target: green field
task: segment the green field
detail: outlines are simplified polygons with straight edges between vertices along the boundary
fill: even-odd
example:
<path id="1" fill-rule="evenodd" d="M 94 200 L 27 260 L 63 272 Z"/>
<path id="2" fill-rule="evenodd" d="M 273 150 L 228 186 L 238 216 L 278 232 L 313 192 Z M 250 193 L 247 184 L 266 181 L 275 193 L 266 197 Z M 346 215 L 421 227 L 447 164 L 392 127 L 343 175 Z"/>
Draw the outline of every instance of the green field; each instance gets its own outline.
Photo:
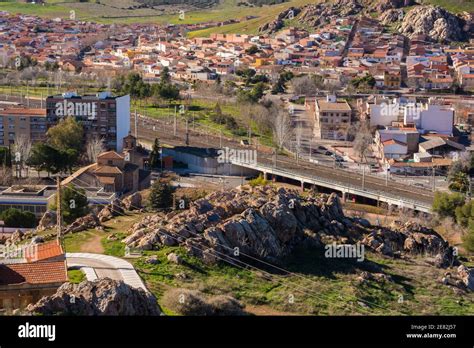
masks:
<path id="1" fill-rule="evenodd" d="M 191 24 L 234 19 L 241 19 L 241 22 L 219 27 L 214 27 L 189 33 L 189 37 L 208 36 L 212 33 L 242 33 L 255 34 L 261 25 L 272 20 L 282 11 L 292 6 L 302 6 L 308 4 L 313 4 L 321 0 L 291 0 L 281 4 L 251 8 L 241 6 L 237 6 L 238 0 L 222 0 L 219 5 L 211 9 L 194 10 L 186 12 L 183 21 L 179 17 L 179 6 L 171 7 L 167 13 L 163 13 L 157 10 L 149 9 L 140 9 L 128 10 L 127 7 L 139 4 L 134 0 L 101 0 L 99 4 L 94 1 L 85 2 L 66 0 L 47 0 L 45 5 L 19 3 L 15 1 L 0 1 L 0 11 L 7 11 L 13 13 L 21 13 L 52 18 L 57 17 L 68 19 L 71 14 L 71 10 L 75 11 L 76 19 L 110 24 L 115 23 L 150 23 L 163 24 L 167 23 L 180 24 Z M 474 2 L 469 0 L 425 0 L 424 3 L 442 6 L 452 12 L 457 13 L 465 11 L 474 11 Z M 259 18 L 246 20 L 245 16 L 255 16 Z M 295 21 L 287 24 L 294 25 Z"/>

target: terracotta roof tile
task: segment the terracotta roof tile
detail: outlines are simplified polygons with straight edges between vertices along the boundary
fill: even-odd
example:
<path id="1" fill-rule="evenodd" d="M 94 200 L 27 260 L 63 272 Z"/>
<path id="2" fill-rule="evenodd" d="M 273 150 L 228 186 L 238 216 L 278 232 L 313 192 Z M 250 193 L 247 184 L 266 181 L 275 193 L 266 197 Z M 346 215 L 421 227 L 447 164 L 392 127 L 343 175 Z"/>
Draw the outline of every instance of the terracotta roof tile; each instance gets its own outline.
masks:
<path id="1" fill-rule="evenodd" d="M 53 262 L 44 262 L 24 263 L 16 264 L 0 265 L 0 284 L 4 285 L 25 283 L 34 284 L 56 283 L 68 281 L 65 261 L 55 261 Z"/>

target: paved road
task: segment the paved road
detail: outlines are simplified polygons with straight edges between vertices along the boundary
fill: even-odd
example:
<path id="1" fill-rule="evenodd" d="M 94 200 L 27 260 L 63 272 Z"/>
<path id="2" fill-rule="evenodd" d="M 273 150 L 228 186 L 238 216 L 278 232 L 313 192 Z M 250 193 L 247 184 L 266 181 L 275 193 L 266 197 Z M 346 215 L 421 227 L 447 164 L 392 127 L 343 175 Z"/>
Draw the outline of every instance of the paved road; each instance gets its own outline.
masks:
<path id="1" fill-rule="evenodd" d="M 137 288 L 141 288 L 146 291 L 148 291 L 143 282 L 131 264 L 125 260 L 115 257 L 106 255 L 89 253 L 66 253 L 67 265 L 71 268 L 82 268 L 88 280 L 93 280 L 99 278 L 103 278 L 107 277 L 116 280 L 121 280 L 132 287 Z"/>

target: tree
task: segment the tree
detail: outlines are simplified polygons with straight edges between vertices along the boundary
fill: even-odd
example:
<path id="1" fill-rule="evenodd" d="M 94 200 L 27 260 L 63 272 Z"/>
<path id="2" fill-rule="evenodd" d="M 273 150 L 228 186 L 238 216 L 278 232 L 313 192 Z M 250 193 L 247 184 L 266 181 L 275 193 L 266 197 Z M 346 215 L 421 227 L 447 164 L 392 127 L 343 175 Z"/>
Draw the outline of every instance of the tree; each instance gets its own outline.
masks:
<path id="1" fill-rule="evenodd" d="M 151 153 L 150 154 L 150 160 L 149 162 L 150 168 L 159 168 L 161 164 L 161 159 L 160 146 L 159 139 L 157 138 L 155 138 Z"/>
<path id="2" fill-rule="evenodd" d="M 276 114 L 273 120 L 273 134 L 274 140 L 278 148 L 278 149 L 282 149 L 289 139 L 291 135 L 291 121 L 289 116 L 287 112 L 282 108 L 277 108 Z"/>
<path id="3" fill-rule="evenodd" d="M 85 190 L 81 188 L 77 187 L 72 184 L 70 184 L 61 188 L 61 208 L 62 216 L 64 221 L 69 224 L 73 222 L 78 218 L 84 216 L 89 213 L 89 208 Z M 56 209 L 54 203 L 50 208 L 53 210 Z"/>
<path id="4" fill-rule="evenodd" d="M 171 185 L 167 182 L 158 180 L 152 185 L 150 194 L 148 200 L 148 204 L 150 208 L 155 209 L 167 209 L 172 207 L 173 201 L 173 191 Z"/>
<path id="5" fill-rule="evenodd" d="M 449 189 L 453 191 L 464 192 L 469 192 L 469 177 L 474 167 L 474 158 L 471 154 L 467 153 L 462 154 L 458 160 L 454 162 L 450 169 L 448 173 Z"/>
<path id="6" fill-rule="evenodd" d="M 367 154 L 370 153 L 370 147 L 373 142 L 373 137 L 371 132 L 367 123 L 357 123 L 352 127 L 351 131 L 354 135 L 353 149 L 357 154 L 361 160 L 366 158 Z"/>
<path id="7" fill-rule="evenodd" d="M 171 82 L 171 78 L 170 74 L 169 69 L 168 67 L 164 67 L 160 73 L 160 84 L 170 84 Z"/>
<path id="8" fill-rule="evenodd" d="M 48 130 L 47 135 L 49 144 L 57 149 L 72 149 L 77 151 L 77 153 L 80 153 L 83 147 L 83 129 L 82 125 L 77 122 L 73 117 L 70 116 L 63 119 L 56 125 Z"/>
<path id="9" fill-rule="evenodd" d="M 461 206 L 456 207 L 455 211 L 456 221 L 459 225 L 464 226 L 462 227 L 474 226 L 474 201 L 470 201 L 465 204 Z"/>
<path id="10" fill-rule="evenodd" d="M 50 174 L 55 174 L 60 172 L 64 172 L 71 169 L 77 157 L 76 151 L 71 149 L 60 151 L 48 144 L 42 143 L 37 143 L 32 147 L 31 154 L 26 163 L 30 166 L 34 167 L 38 172 L 43 170 L 48 172 Z"/>
<path id="11" fill-rule="evenodd" d="M 364 90 L 371 89 L 375 86 L 376 82 L 375 78 L 371 75 L 369 74 L 364 75 L 366 76 L 354 78 L 350 81 L 350 85 L 359 90 Z"/>
<path id="12" fill-rule="evenodd" d="M 26 162 L 28 159 L 30 155 L 32 146 L 30 138 L 25 135 L 21 134 L 16 136 L 13 148 L 14 159 L 16 163 L 20 165 L 20 178 L 21 176 L 21 172 L 23 168 L 23 166 Z"/>
<path id="13" fill-rule="evenodd" d="M 100 137 L 95 135 L 95 136 L 89 138 L 89 139 L 86 144 L 86 152 L 87 160 L 92 163 L 95 163 L 99 154 L 105 151 L 105 149 L 104 140 Z"/>
<path id="14" fill-rule="evenodd" d="M 252 45 L 252 46 L 245 50 L 246 54 L 251 55 L 253 55 L 257 53 L 258 51 L 259 53 L 259 49 L 256 45 Z"/>
<path id="15" fill-rule="evenodd" d="M 296 77 L 291 80 L 291 84 L 293 89 L 294 94 L 299 95 L 315 95 L 324 85 L 322 77 L 318 75 L 313 75 L 309 76 L 307 75 Z"/>
<path id="16" fill-rule="evenodd" d="M 464 192 L 467 193 L 469 190 L 469 178 L 467 173 L 463 172 L 458 172 L 450 177 L 449 180 L 449 186 L 448 186 L 451 191 L 462 192 L 460 193 Z"/>
<path id="17" fill-rule="evenodd" d="M 168 100 L 174 100 L 179 99 L 180 93 L 178 88 L 172 84 L 166 83 L 167 84 L 162 84 L 158 85 L 158 87 L 155 91 L 155 96 Z"/>
<path id="18" fill-rule="evenodd" d="M 0 165 L 6 167 L 11 168 L 12 164 L 12 162 L 11 149 L 8 147 L 0 147 Z"/>
<path id="19" fill-rule="evenodd" d="M 454 193 L 450 194 L 445 192 L 440 192 L 435 192 L 432 208 L 433 211 L 439 214 L 439 216 L 443 218 L 446 217 L 450 217 L 455 218 L 455 214 L 456 208 L 463 206 L 465 202 L 465 198 L 462 194 L 458 193 Z"/>
<path id="20" fill-rule="evenodd" d="M 30 228 L 35 227 L 36 223 L 36 217 L 32 212 L 19 210 L 20 209 L 10 208 L 0 213 L 0 219 L 4 221 L 5 226 L 9 227 L 22 228 Z"/>

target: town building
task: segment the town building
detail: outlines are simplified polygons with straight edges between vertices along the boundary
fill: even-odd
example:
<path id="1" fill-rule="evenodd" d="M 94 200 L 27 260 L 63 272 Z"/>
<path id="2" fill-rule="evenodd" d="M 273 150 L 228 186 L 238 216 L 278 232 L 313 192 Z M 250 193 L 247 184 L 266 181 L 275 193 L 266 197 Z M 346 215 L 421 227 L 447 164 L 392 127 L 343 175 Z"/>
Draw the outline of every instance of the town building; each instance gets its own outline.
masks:
<path id="1" fill-rule="evenodd" d="M 18 309 L 23 309 L 32 303 L 35 303 L 45 296 L 49 296 L 55 293 L 62 284 L 68 281 L 67 269 L 65 255 L 61 244 L 56 240 L 41 244 L 32 244 L 23 246 L 20 252 L 11 257 L 7 257 L 0 260 L 0 310 L 9 313 L 13 310 Z"/>
<path id="2" fill-rule="evenodd" d="M 19 137 L 25 137 L 26 140 L 32 143 L 40 142 L 45 140 L 47 127 L 46 124 L 46 109 L 22 108 L 9 108 L 7 109 L 0 110 L 0 146 L 7 146 L 15 143 L 15 139 Z"/>
<path id="3" fill-rule="evenodd" d="M 351 122 L 352 109 L 351 108 L 347 101 L 338 101 L 336 97 L 331 95 L 324 99 L 316 99 L 315 104 L 315 120 L 314 135 L 318 138 L 332 140 L 347 140 L 348 132 Z"/>
<path id="4" fill-rule="evenodd" d="M 63 118 L 69 116 L 75 117 L 84 127 L 85 140 L 91 137 L 103 138 L 106 149 L 121 152 L 123 148 L 123 138 L 129 134 L 130 130 L 130 96 L 128 95 L 114 97 L 108 92 L 103 92 L 96 95 L 88 95 L 80 96 L 75 93 L 65 93 L 61 95 L 49 96 L 46 100 L 46 106 L 47 128 L 54 126 Z"/>
<path id="5" fill-rule="evenodd" d="M 98 155 L 97 162 L 79 169 L 63 181 L 61 185 L 73 184 L 80 187 L 94 187 L 106 193 L 129 193 L 145 189 L 150 186 L 151 176 L 151 172 L 145 168 L 149 155 L 145 150 L 136 144 L 136 140 L 133 136 L 129 135 L 124 139 L 125 147 L 124 152 L 120 153 L 111 150 Z"/>

